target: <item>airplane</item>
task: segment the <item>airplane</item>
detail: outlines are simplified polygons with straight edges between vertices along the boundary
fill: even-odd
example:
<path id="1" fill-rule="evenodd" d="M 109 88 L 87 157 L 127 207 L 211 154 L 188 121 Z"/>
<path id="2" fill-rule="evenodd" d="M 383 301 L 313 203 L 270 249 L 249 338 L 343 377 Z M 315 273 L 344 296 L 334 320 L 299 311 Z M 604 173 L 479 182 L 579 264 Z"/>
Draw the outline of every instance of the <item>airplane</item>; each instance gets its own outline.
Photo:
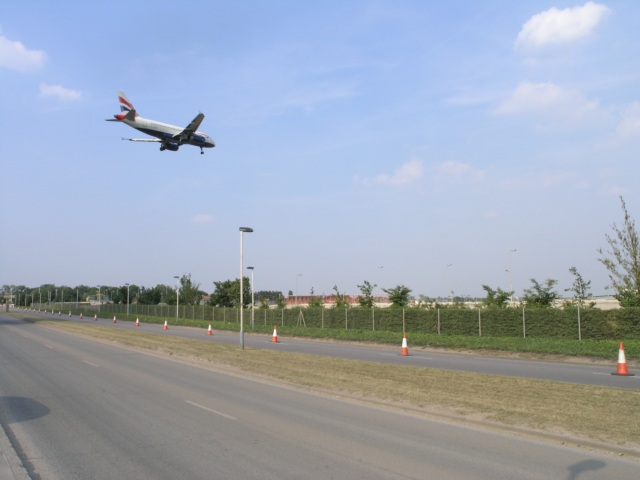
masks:
<path id="1" fill-rule="evenodd" d="M 215 144 L 209 135 L 197 130 L 205 116 L 201 112 L 194 118 L 186 128 L 183 128 L 140 117 L 136 110 L 123 92 L 119 91 L 118 96 L 121 112 L 122 113 L 114 115 L 114 119 L 105 119 L 109 121 L 121 122 L 146 134 L 157 138 L 150 139 L 144 138 L 140 139 L 134 138 L 121 138 L 124 140 L 139 142 L 159 142 L 161 151 L 167 150 L 172 151 L 178 151 L 179 147 L 185 144 L 197 146 L 201 149 L 201 154 L 204 154 L 203 148 L 214 148 Z"/>

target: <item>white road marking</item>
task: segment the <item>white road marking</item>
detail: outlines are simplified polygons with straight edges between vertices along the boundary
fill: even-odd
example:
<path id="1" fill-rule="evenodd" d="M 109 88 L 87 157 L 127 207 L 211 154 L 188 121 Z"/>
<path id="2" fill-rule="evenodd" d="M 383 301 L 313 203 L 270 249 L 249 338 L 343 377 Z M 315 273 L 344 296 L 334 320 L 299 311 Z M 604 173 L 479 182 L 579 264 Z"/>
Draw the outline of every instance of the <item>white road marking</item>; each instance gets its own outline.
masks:
<path id="1" fill-rule="evenodd" d="M 99 368 L 99 366 L 95 364 L 85 360 L 83 360 L 83 362 L 89 365 L 93 366 L 97 368 Z"/>
<path id="2" fill-rule="evenodd" d="M 187 400 L 185 400 L 185 402 L 191 405 L 209 412 L 226 418 L 232 420 L 236 420 L 238 419 L 234 417 L 204 406 L 194 402 Z"/>

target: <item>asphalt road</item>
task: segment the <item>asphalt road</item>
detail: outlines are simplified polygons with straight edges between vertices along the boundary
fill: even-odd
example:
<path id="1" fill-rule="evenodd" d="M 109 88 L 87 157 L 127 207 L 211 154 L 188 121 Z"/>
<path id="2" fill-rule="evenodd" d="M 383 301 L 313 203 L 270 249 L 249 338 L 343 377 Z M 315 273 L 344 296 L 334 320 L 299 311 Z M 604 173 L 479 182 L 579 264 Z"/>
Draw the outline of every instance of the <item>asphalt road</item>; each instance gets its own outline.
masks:
<path id="1" fill-rule="evenodd" d="M 628 479 L 637 477 L 638 463 L 624 458 L 535 441 L 523 437 L 468 428 L 290 389 L 221 373 L 87 339 L 0 315 L 0 422 L 33 479 L 56 480 L 129 478 L 134 479 L 330 479 L 555 479 Z"/>
<path id="2" fill-rule="evenodd" d="M 618 351 L 612 352 L 611 362 L 609 366 L 560 362 L 552 362 L 462 354 L 436 352 L 411 346 L 409 334 L 409 356 L 400 356 L 400 343 L 397 347 L 348 344 L 338 342 L 316 341 L 290 337 L 279 337 L 280 342 L 276 344 L 271 342 L 271 337 L 259 334 L 251 334 L 245 331 L 245 347 L 272 349 L 386 363 L 401 364 L 441 369 L 558 381 L 609 387 L 640 390 L 640 371 L 636 372 L 630 367 L 630 372 L 636 375 L 627 377 L 611 375 L 617 368 Z M 144 331 L 191 338 L 206 339 L 213 342 L 239 344 L 239 333 L 215 331 L 213 336 L 208 337 L 205 330 L 188 327 L 176 327 L 169 324 L 169 329 L 165 332 L 159 324 L 145 324 L 143 318 L 138 328 L 131 322 L 119 321 L 115 324 L 108 320 L 100 319 L 96 323 L 114 328 Z M 46 314 L 51 318 L 94 323 L 92 318 L 70 317 Z"/>

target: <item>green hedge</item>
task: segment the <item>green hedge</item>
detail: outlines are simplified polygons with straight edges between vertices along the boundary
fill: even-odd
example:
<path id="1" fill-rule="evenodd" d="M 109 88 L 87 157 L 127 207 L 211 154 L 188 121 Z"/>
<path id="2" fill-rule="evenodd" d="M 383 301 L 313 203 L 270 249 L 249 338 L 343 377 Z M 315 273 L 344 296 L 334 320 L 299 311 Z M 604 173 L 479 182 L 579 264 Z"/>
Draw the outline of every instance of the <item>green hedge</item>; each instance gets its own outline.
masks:
<path id="1" fill-rule="evenodd" d="M 453 336 L 578 339 L 580 334 L 582 339 L 603 340 L 640 339 L 640 308 L 628 308 L 611 310 L 579 309 L 580 325 L 578 325 L 578 308 L 524 308 L 484 308 L 480 309 L 460 308 L 425 309 L 413 308 L 370 308 L 355 307 L 346 309 L 335 308 L 255 309 L 255 326 L 268 329 L 275 325 L 282 327 L 303 327 L 338 330 L 383 331 L 402 332 L 404 328 L 407 332 Z M 239 313 L 238 309 L 206 306 L 180 306 L 179 316 L 181 320 L 194 320 L 222 322 L 228 324 L 239 323 Z M 160 306 L 129 305 L 130 316 L 176 318 L 176 307 Z M 115 315 L 124 316 L 127 306 L 110 304 L 99 307 L 103 316 Z M 251 314 L 248 308 L 244 314 L 245 330 L 251 329 Z M 96 310 L 86 310 L 84 314 L 93 316 Z"/>

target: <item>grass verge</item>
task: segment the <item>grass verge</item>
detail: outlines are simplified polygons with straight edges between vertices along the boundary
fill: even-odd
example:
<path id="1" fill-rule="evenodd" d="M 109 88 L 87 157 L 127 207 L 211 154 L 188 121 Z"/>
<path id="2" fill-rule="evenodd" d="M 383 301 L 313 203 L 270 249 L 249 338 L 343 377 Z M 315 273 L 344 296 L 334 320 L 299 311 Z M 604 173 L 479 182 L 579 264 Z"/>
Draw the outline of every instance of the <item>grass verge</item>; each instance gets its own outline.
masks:
<path id="1" fill-rule="evenodd" d="M 640 365 L 637 359 L 640 355 L 640 339 L 599 340 L 587 339 L 582 340 L 559 338 L 537 338 L 443 335 L 420 333 L 407 331 L 411 346 L 417 346 L 496 352 L 515 352 L 532 356 L 541 355 L 559 355 L 563 357 L 589 357 L 599 359 L 609 359 L 614 362 L 617 358 L 620 340 L 624 342 L 627 361 L 630 366 Z M 289 336 L 357 342 L 363 342 L 399 345 L 402 339 L 402 332 L 318 328 L 299 326 L 278 325 L 278 334 L 284 337 Z M 239 324 L 235 322 L 211 322 L 197 319 L 167 318 L 171 325 L 205 328 L 210 322 L 215 330 L 239 331 Z M 252 330 L 245 324 L 245 331 L 269 334 L 273 331 L 273 325 L 262 325 L 257 322 Z M 145 317 L 139 319 L 145 323 L 155 323 L 162 324 L 167 317 Z M 118 320 L 135 321 L 136 315 L 118 315 Z M 114 314 L 102 314 L 102 318 L 112 318 Z"/>
<path id="2" fill-rule="evenodd" d="M 443 415 L 488 422 L 566 437 L 567 441 L 584 440 L 604 444 L 615 451 L 624 451 L 640 458 L 640 392 L 628 390 L 502 376 L 446 371 L 421 367 L 391 365 L 326 357 L 314 355 L 253 349 L 240 350 L 237 346 L 138 332 L 116 330 L 101 326 L 39 319 L 30 320 L 73 333 L 206 365 L 304 388 L 412 410 L 434 415 Z"/>

